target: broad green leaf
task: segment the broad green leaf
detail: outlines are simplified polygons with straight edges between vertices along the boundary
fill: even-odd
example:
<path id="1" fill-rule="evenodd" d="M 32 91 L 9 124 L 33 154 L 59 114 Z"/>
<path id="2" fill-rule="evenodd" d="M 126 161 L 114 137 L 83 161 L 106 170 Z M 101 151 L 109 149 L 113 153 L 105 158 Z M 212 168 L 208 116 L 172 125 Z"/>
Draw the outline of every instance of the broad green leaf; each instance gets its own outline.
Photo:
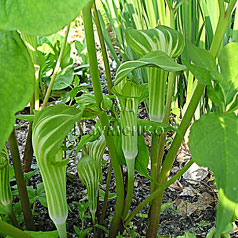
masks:
<path id="1" fill-rule="evenodd" d="M 52 90 L 61 90 L 68 87 L 72 82 L 74 77 L 73 72 L 74 74 L 74 70 L 72 65 L 70 65 L 65 68 L 59 73 L 57 75 L 54 83 L 53 86 Z"/>
<path id="2" fill-rule="evenodd" d="M 187 232 L 186 231 L 184 236 L 178 236 L 175 238 L 196 238 L 196 234 L 195 236 L 194 234 Z"/>
<path id="3" fill-rule="evenodd" d="M 55 229 L 55 231 L 51 231 L 45 232 L 39 231 L 35 232 L 37 231 L 23 231 L 26 233 L 31 235 L 35 238 L 56 238 L 58 237 L 58 233 Z"/>
<path id="4" fill-rule="evenodd" d="M 138 154 L 136 158 L 136 166 L 135 164 L 136 169 L 140 174 L 144 176 L 147 175 L 147 169 L 149 161 L 149 152 L 147 147 L 145 143 L 143 135 L 139 135 L 141 136 L 138 136 Z"/>
<path id="5" fill-rule="evenodd" d="M 186 65 L 187 68 L 200 83 L 204 85 L 211 85 L 211 81 L 212 79 L 209 71 L 206 69 L 202 67 L 192 64 L 188 63 L 184 61 L 183 60 L 183 64 Z"/>
<path id="6" fill-rule="evenodd" d="M 219 204 L 217 212 L 217 218 L 216 222 L 217 232 L 218 235 L 222 234 L 226 226 L 230 221 L 234 213 L 235 208 L 238 202 L 238 187 L 237 180 L 238 162 L 237 158 L 238 144 L 238 118 L 234 113 L 222 114 L 213 113 L 202 116 L 200 120 L 196 121 L 191 128 L 191 130 L 189 142 L 192 159 L 201 166 L 209 167 L 213 172 L 215 176 L 219 194 Z"/>
<path id="7" fill-rule="evenodd" d="M 19 114 L 15 116 L 17 118 L 15 119 L 23 120 L 31 122 L 35 121 L 34 120 L 35 115 L 29 115 Z"/>
<path id="8" fill-rule="evenodd" d="M 136 158 L 135 164 L 135 168 L 138 172 L 141 175 L 149 179 L 154 180 L 148 175 L 147 170 L 147 169 L 149 161 L 149 152 L 147 147 L 145 143 L 143 135 L 139 135 L 141 136 L 138 136 L 138 154 Z"/>
<path id="9" fill-rule="evenodd" d="M 232 232 L 233 228 L 233 224 L 231 223 L 229 223 L 225 228 L 223 232 L 222 233 L 222 238 L 230 238 L 229 232 Z M 216 234 L 216 229 L 214 228 L 212 228 L 208 233 L 206 236 L 206 238 L 214 238 L 214 234 Z M 220 238 L 220 236 L 218 237 Z"/>
<path id="10" fill-rule="evenodd" d="M 45 207 L 47 207 L 47 201 L 45 192 L 44 185 L 43 183 L 38 183 L 37 186 L 37 194 L 39 201 L 41 204 L 42 205 Z"/>
<path id="11" fill-rule="evenodd" d="M 73 0 L 66 2 L 62 0 L 53 1 L 45 0 L 38 1 L 36 0 L 24 0 L 20 1 L 8 0 L 0 0 L 0 29 L 5 30 L 17 30 L 34 35 L 49 35 L 58 31 L 68 24 L 79 14 L 81 10 L 88 1 L 89 0 Z"/>
<path id="12" fill-rule="evenodd" d="M 221 75 L 218 71 L 215 58 L 210 54 L 210 52 L 204 49 L 199 48 L 194 45 L 190 43 L 188 46 L 189 55 L 191 59 L 192 62 L 197 66 L 203 68 L 207 70 L 211 73 L 212 79 L 215 80 L 221 81 L 222 80 L 222 76 Z"/>
<path id="13" fill-rule="evenodd" d="M 224 91 L 220 84 L 216 82 L 215 82 L 213 86 L 208 86 L 207 89 L 207 95 L 212 101 L 215 105 L 219 107 L 221 112 L 224 112 L 225 108 L 225 98 Z"/>
<path id="14" fill-rule="evenodd" d="M 148 84 L 142 84 L 140 85 L 141 91 L 141 95 L 139 99 L 139 103 L 140 103 L 146 100 L 147 98 L 148 100 L 149 95 Z"/>
<path id="15" fill-rule="evenodd" d="M 58 232 L 56 231 L 50 231 L 46 232 L 38 231 L 23 231 L 26 233 L 30 235 L 34 238 L 58 238 Z M 11 236 L 7 236 L 6 238 L 12 238 Z"/>
<path id="16" fill-rule="evenodd" d="M 99 200 L 103 202 L 105 197 L 105 192 L 101 189 L 99 189 Z M 109 193 L 108 196 L 108 200 L 115 199 L 117 197 L 117 193 Z"/>
<path id="17" fill-rule="evenodd" d="M 186 231 L 184 236 L 178 236 L 175 238 L 196 238 L 196 234 L 195 236 L 194 234 L 187 232 Z"/>
<path id="18" fill-rule="evenodd" d="M 52 219 L 59 231 L 63 230 L 66 234 L 66 223 L 65 223 L 68 213 L 66 197 L 66 165 L 69 159 L 63 160 L 63 153 L 61 146 L 67 134 L 74 125 L 75 122 L 79 122 L 83 112 L 75 108 L 63 105 L 58 105 L 46 108 L 36 114 L 33 125 L 32 138 L 33 147 L 39 168 L 42 176 L 45 189 L 49 213 L 50 218 Z"/>
<path id="19" fill-rule="evenodd" d="M 31 58 L 26 47 L 17 32 L 10 32 L 0 31 L 0 95 L 1 99 L 0 104 L 0 113 L 1 117 L 0 130 L 0 151 L 8 138 L 12 130 L 15 120 L 15 113 L 23 109 L 32 97 L 34 86 L 34 68 L 32 64 Z"/>
<path id="20" fill-rule="evenodd" d="M 146 30 L 142 30 L 128 29 L 126 32 L 126 40 L 128 44 L 135 52 L 141 56 L 144 56 L 149 53 L 153 51 L 162 51 L 168 55 L 173 58 L 177 58 L 182 52 L 184 47 L 184 39 L 181 33 L 180 32 L 168 27 L 164 26 L 161 25 L 153 29 Z"/>
<path id="21" fill-rule="evenodd" d="M 229 106 L 228 112 L 234 112 L 238 110 L 238 92 L 237 94 L 234 98 L 234 99 Z"/>
<path id="22" fill-rule="evenodd" d="M 79 97 L 75 97 L 75 100 L 77 104 L 78 104 L 80 108 L 84 106 L 84 110 L 83 117 L 88 119 L 89 118 L 93 117 L 93 120 L 97 115 L 98 117 L 98 107 L 96 103 L 95 95 L 91 93 L 84 93 Z M 109 95 L 104 95 L 103 97 L 103 101 L 100 105 L 101 109 L 104 110 L 111 110 L 113 105 L 112 102 L 108 96 Z"/>
<path id="23" fill-rule="evenodd" d="M 224 80 L 222 83 L 222 85 L 225 91 L 225 93 L 227 97 L 227 103 L 229 104 L 232 100 L 234 96 L 238 91 L 238 66 L 237 68 L 238 62 L 238 43 L 229 43 L 222 49 L 220 54 L 219 57 L 219 63 Z"/>
<path id="24" fill-rule="evenodd" d="M 126 77 L 134 70 L 138 68 L 145 67 L 157 67 L 162 69 L 166 71 L 170 71 L 173 72 L 185 70 L 187 68 L 183 65 L 180 65 L 174 62 L 173 59 L 168 56 L 168 55 L 161 51 L 154 51 L 150 53 L 149 53 L 140 59 L 139 60 L 129 61 L 122 64 L 118 69 L 116 77 L 115 84 L 116 85 L 119 83 Z"/>

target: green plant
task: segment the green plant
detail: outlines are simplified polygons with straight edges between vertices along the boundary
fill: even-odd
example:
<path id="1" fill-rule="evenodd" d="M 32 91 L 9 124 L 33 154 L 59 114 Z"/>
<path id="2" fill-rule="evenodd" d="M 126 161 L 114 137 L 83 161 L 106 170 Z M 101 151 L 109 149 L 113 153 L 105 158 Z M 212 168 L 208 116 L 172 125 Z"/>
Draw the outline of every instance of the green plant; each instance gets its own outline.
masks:
<path id="1" fill-rule="evenodd" d="M 162 200 L 165 189 L 177 180 L 191 165 L 194 161 L 201 165 L 208 166 L 214 173 L 219 191 L 219 203 L 217 211 L 216 228 L 214 234 L 216 238 L 224 236 L 227 224 L 237 216 L 238 189 L 234 179 L 237 168 L 236 157 L 238 132 L 237 127 L 237 57 L 232 53 L 238 51 L 237 43 L 231 43 L 223 48 L 222 42 L 227 42 L 236 0 L 226 1 L 220 0 L 216 2 L 217 10 L 211 13 L 211 3 L 207 1 L 142 1 L 136 0 L 103 2 L 103 7 L 115 34 L 115 39 L 125 62 L 121 63 L 113 46 L 94 1 L 72 1 L 67 5 L 60 0 L 51 12 L 52 3 L 45 0 L 38 3 L 29 3 L 25 0 L 20 7 L 14 2 L 9 6 L 5 0 L 0 3 L 0 58 L 0 82 L 2 86 L 0 90 L 1 99 L 0 112 L 3 118 L 0 125 L 0 151 L 3 147 L 8 137 L 26 229 L 34 229 L 31 208 L 22 169 L 13 126 L 16 112 L 21 110 L 31 100 L 32 127 L 32 144 L 43 180 L 50 217 L 56 225 L 60 237 L 67 237 L 66 222 L 68 212 L 66 198 L 66 166 L 69 158 L 63 158 L 62 145 L 69 131 L 77 124 L 82 138 L 76 151 L 83 150 L 83 155 L 78 164 L 78 175 L 87 188 L 95 235 L 97 228 L 105 230 L 102 225 L 107 205 L 112 169 L 116 180 L 116 208 L 110 226 L 109 237 L 115 237 L 123 232 L 137 213 L 149 202 L 147 237 L 156 237 L 162 208 Z M 47 107 L 52 90 L 59 90 L 71 84 L 73 71 L 69 57 L 62 57 L 68 54 L 67 39 L 70 29 L 70 22 L 82 9 L 89 63 L 93 87 L 93 94 L 84 91 L 81 96 L 77 95 L 80 89 L 77 77 L 72 91 L 70 106 L 58 105 Z M 207 105 L 201 104 L 204 112 L 211 111 L 192 124 L 189 143 L 193 159 L 180 171 L 168 181 L 169 174 L 182 141 L 195 115 L 196 109 L 201 100 L 205 89 Z M 151 180 L 151 194 L 129 214 L 133 193 L 135 170 Z M 96 213 L 98 202 L 98 194 L 101 177 L 101 158 L 107 145 L 109 151 L 110 161 L 104 199 L 104 203 L 98 225 L 96 221 Z M 108 86 L 109 96 L 104 96 L 101 88 L 95 44 L 92 11 L 94 17 L 102 48 Z M 186 102 L 181 123 L 176 129 L 168 125 L 171 110 L 182 101 L 182 97 L 174 97 L 176 91 L 186 91 Z M 152 137 L 151 160 L 151 175 L 147 174 L 149 154 L 142 135 L 138 135 L 140 129 L 144 129 L 148 126 L 151 130 Z M 94 119 L 97 115 L 100 119 L 95 126 L 94 135 L 84 135 L 80 123 L 85 117 Z M 119 66 L 113 87 L 104 39 L 109 47 L 114 58 Z M 150 120 L 141 120 L 137 118 L 138 106 L 141 102 L 148 104 Z M 6 234 L 22 237 L 26 234 L 0 221 L 1 230 Z M 176 133 L 168 153 L 164 157 L 164 147 L 166 143 L 166 133 L 172 129 Z M 55 40 L 44 37 L 61 29 L 64 25 L 68 25 L 65 37 Z M 121 166 L 127 166 L 127 182 L 125 186 Z M 7 189 L 10 201 L 9 186 L 5 184 L 7 176 L 3 176 L 0 182 Z M 80 236 L 85 236 L 91 229 L 85 230 L 75 229 Z M 233 36 L 236 37 L 237 16 L 235 15 Z M 113 101 L 117 97 L 119 112 L 115 109 Z M 80 213 L 81 220 L 84 220 L 85 206 Z M 40 85 L 43 103 L 40 108 Z M 113 134 L 118 128 L 121 134 L 117 135 Z M 170 26 L 161 26 L 168 20 Z M 125 25 L 135 29 L 124 30 Z M 37 39 L 42 42 L 37 49 Z M 194 45 L 188 42 L 191 36 Z M 124 133 L 127 128 L 133 133 Z M 46 47 L 52 54 L 45 52 Z M 185 78 L 186 85 L 180 80 Z M 49 77 L 49 82 L 42 77 Z M 77 103 L 72 106 L 74 98 Z M 186 70 L 186 73 L 175 73 Z M 111 6 L 109 12 L 106 6 Z M 192 11 L 197 13 L 192 17 Z M 50 60 L 47 65 L 45 59 Z M 141 82 L 148 83 L 148 87 Z"/>
<path id="2" fill-rule="evenodd" d="M 81 238 L 82 236 L 82 238 L 86 236 L 92 229 L 93 228 L 90 228 L 84 229 L 84 222 L 86 218 L 90 218 L 90 216 L 88 215 L 86 215 L 87 210 L 89 206 L 89 204 L 84 201 L 80 202 L 75 202 L 75 204 L 76 204 L 78 208 L 78 212 L 82 223 L 81 225 L 81 229 L 77 228 L 79 227 L 74 226 L 74 228 L 76 232 L 79 236 Z"/>

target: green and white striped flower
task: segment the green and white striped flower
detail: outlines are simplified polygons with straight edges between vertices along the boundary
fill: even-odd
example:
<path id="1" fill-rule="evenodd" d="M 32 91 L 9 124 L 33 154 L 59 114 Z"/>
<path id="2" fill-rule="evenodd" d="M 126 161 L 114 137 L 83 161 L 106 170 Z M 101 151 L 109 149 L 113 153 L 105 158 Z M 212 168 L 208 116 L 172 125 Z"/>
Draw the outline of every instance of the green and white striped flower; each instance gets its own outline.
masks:
<path id="1" fill-rule="evenodd" d="M 88 142 L 86 145 L 86 149 L 88 153 L 89 157 L 90 156 L 98 162 L 99 166 L 100 181 L 102 178 L 101 161 L 102 158 L 105 151 L 106 145 L 105 135 L 101 135 L 98 139 L 92 142 Z"/>
<path id="2" fill-rule="evenodd" d="M 12 212 L 12 195 L 10 187 L 9 174 L 9 160 L 7 151 L 5 145 L 0 153 L 0 204 L 4 206 L 5 211 L 10 215 Z"/>
<path id="3" fill-rule="evenodd" d="M 79 160 L 77 168 L 79 177 L 82 182 L 86 187 L 88 195 L 88 198 L 90 211 L 92 215 L 93 224 L 95 225 L 95 216 L 97 208 L 97 199 L 99 188 L 99 184 L 102 178 L 101 160 L 106 148 L 106 143 L 104 135 L 101 135 L 99 139 L 93 142 L 89 142 L 86 146 L 87 153 L 83 151 L 83 154 L 81 159 Z"/>
<path id="4" fill-rule="evenodd" d="M 165 26 L 159 26 L 154 29 L 144 30 L 140 30 L 130 29 L 126 31 L 126 40 L 129 46 L 138 54 L 143 57 L 148 54 L 154 51 L 161 51 L 167 54 L 171 58 L 175 59 L 182 53 L 184 46 L 184 41 L 183 37 L 181 33 L 175 30 Z M 164 117 L 165 99 L 166 91 L 166 87 L 168 72 L 160 68 L 148 67 L 147 74 L 148 72 L 149 96 L 149 111 L 150 119 L 154 121 L 162 122 Z"/>
<path id="5" fill-rule="evenodd" d="M 135 162 L 138 152 L 138 144 L 137 121 L 137 116 L 139 100 L 141 95 L 141 88 L 135 83 L 124 78 L 124 79 L 120 81 L 117 85 L 113 87 L 113 92 L 117 97 L 119 105 L 121 123 L 122 137 L 122 150 L 124 154 L 127 166 L 128 179 L 127 194 L 125 202 L 123 217 L 124 218 L 126 217 L 128 212 L 131 205 L 134 187 L 134 180 Z"/>
<path id="6" fill-rule="evenodd" d="M 60 237 L 63 238 L 67 237 L 66 232 L 66 221 L 68 213 L 66 197 L 66 166 L 68 159 L 63 161 L 63 153 L 61 146 L 67 134 L 74 125 L 74 123 L 80 121 L 82 114 L 81 110 L 63 105 L 49 107 L 44 109 L 36 115 L 33 125 L 32 142 L 37 161 L 42 177 L 46 193 L 49 215 L 55 224 L 57 228 Z"/>
<path id="7" fill-rule="evenodd" d="M 132 163 L 128 161 L 135 160 L 138 153 L 137 138 L 138 138 L 137 133 L 137 113 L 138 109 L 139 99 L 141 95 L 141 91 L 140 87 L 133 82 L 128 80 L 125 77 L 120 83 L 113 87 L 113 93 L 117 96 L 120 113 L 122 133 L 122 149 L 127 163 Z"/>

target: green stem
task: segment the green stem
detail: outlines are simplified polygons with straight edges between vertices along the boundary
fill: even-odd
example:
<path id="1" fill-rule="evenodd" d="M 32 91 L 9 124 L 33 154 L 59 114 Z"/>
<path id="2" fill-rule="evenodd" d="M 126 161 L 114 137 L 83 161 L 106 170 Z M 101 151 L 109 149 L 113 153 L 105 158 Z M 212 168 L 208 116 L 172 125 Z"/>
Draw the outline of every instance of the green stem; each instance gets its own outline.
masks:
<path id="1" fill-rule="evenodd" d="M 90 66 L 90 70 L 92 79 L 94 92 L 97 105 L 100 112 L 99 114 L 102 125 L 106 130 L 104 134 L 109 151 L 109 153 L 114 171 L 115 178 L 116 182 L 116 188 L 118 196 L 117 195 L 116 208 L 115 213 L 112 221 L 111 226 L 109 237 L 116 237 L 119 229 L 122 214 L 124 203 L 124 189 L 122 173 L 118 160 L 113 139 L 112 135 L 108 133 L 109 128 L 109 121 L 106 112 L 100 110 L 100 105 L 103 100 L 103 96 L 101 88 L 100 80 L 99 75 L 98 64 L 96 54 L 92 19 L 91 8 L 93 4 L 93 1 L 89 1 L 83 10 L 83 18 L 85 29 L 85 33 L 87 45 Z"/>
<path id="2" fill-rule="evenodd" d="M 66 33 L 63 44 L 60 51 L 59 57 L 58 57 L 56 65 L 48 88 L 43 102 L 42 108 L 43 110 L 46 106 L 48 102 L 53 86 L 54 83 L 57 75 L 60 68 L 65 47 L 66 47 L 67 40 L 70 28 L 70 23 L 67 28 Z"/>
<path id="3" fill-rule="evenodd" d="M 108 199 L 109 193 L 110 184 L 111 178 L 112 168 L 112 164 L 110 163 L 108 171 L 107 180 L 105 193 L 103 205 L 101 215 L 99 221 L 99 225 L 103 225 L 104 220 L 106 212 Z"/>
<path id="4" fill-rule="evenodd" d="M 0 232 L 14 238 L 33 238 L 32 236 L 11 225 L 3 221 L 0 221 Z"/>
<path id="5" fill-rule="evenodd" d="M 57 228 L 58 233 L 60 238 L 67 238 L 66 225 L 66 223 L 64 223 L 59 225 L 55 224 Z"/>
<path id="6" fill-rule="evenodd" d="M 136 216 L 139 211 L 143 209 L 146 205 L 157 197 L 162 192 L 167 188 L 181 177 L 189 168 L 194 162 L 192 161 L 190 161 L 175 175 L 168 181 L 164 184 L 158 188 L 149 196 L 142 202 L 138 205 L 128 217 L 125 221 L 124 225 L 127 226 L 128 226 L 132 219 Z"/>
<path id="7" fill-rule="evenodd" d="M 13 211 L 12 202 L 9 206 L 9 207 L 8 211 L 9 209 L 8 214 L 9 216 L 13 225 L 18 228 L 19 227 L 18 222 L 15 215 Z"/>
<path id="8" fill-rule="evenodd" d="M 231 0 L 227 9 L 226 14 L 225 12 L 226 17 L 230 18 L 231 15 L 237 2 L 237 0 Z"/>
<path id="9" fill-rule="evenodd" d="M 35 86 L 34 101 L 34 106 L 35 110 L 39 110 L 40 104 L 40 100 L 39 96 L 40 92 L 40 82 L 39 78 L 40 68 L 38 65 L 35 65 Z"/>
<path id="10" fill-rule="evenodd" d="M 151 156 L 151 176 L 156 182 L 157 180 L 157 170 L 158 154 L 158 145 L 159 135 L 153 134 L 152 135 L 152 139 Z M 152 181 L 150 190 L 151 194 L 155 189 L 155 185 Z"/>
<path id="11" fill-rule="evenodd" d="M 220 15 L 224 15 L 225 13 L 225 11 L 224 0 L 218 0 L 219 7 L 220 13 Z"/>
<path id="12" fill-rule="evenodd" d="M 123 217 L 124 220 L 127 217 L 129 210 L 131 206 L 133 195 L 134 188 L 134 184 L 135 166 L 135 160 L 134 158 L 132 159 L 126 159 L 127 169 L 128 178 L 127 185 L 127 191 L 125 203 L 122 217 Z"/>
<path id="13" fill-rule="evenodd" d="M 100 22 L 96 6 L 95 2 L 94 2 L 92 10 L 94 15 L 95 25 L 96 25 L 99 38 L 102 52 L 103 59 L 105 70 L 108 87 L 108 92 L 111 96 L 112 95 L 112 91 L 111 93 L 112 87 L 113 85 L 111 76 L 109 63 L 108 58 L 108 57 L 105 44 L 104 39 Z"/>
<path id="14" fill-rule="evenodd" d="M 16 138 L 14 129 L 9 137 L 8 141 L 12 158 L 13 165 L 17 184 L 19 195 L 21 202 L 22 210 L 24 215 L 24 219 L 27 230 L 35 230 L 35 227 L 33 218 L 30 205 L 24 177 L 21 165 L 21 162 L 18 147 Z"/>
<path id="15" fill-rule="evenodd" d="M 34 123 L 30 122 L 29 125 L 28 133 L 27 137 L 26 144 L 24 152 L 23 161 L 24 167 L 23 165 L 24 172 L 29 172 L 31 169 L 32 160 L 33 156 L 32 137 L 32 124 Z"/>
<path id="16" fill-rule="evenodd" d="M 174 89 L 175 73 L 176 72 L 172 72 L 169 74 L 168 83 L 167 96 L 165 110 L 164 118 L 163 123 L 168 124 L 169 122 L 169 118 L 171 109 L 171 105 Z M 164 156 L 164 149 L 166 141 L 166 137 L 167 133 L 163 133 L 160 135 L 159 142 L 158 156 L 157 167 L 157 175 L 156 182 L 157 180 L 161 169 L 163 156 Z"/>

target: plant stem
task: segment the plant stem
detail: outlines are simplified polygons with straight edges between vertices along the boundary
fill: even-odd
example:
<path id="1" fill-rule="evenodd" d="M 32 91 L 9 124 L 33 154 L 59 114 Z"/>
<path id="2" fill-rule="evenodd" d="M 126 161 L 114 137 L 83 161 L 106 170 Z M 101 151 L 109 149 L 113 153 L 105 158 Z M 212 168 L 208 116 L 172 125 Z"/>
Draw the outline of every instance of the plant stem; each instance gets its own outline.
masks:
<path id="1" fill-rule="evenodd" d="M 152 133 L 152 138 L 151 155 L 151 176 L 156 182 L 157 180 L 157 170 L 158 154 L 158 145 L 159 135 L 153 134 Z M 150 192 L 152 193 L 155 189 L 155 185 L 156 184 L 152 183 L 151 184 Z"/>
<path id="2" fill-rule="evenodd" d="M 18 228 L 19 227 L 18 222 L 15 215 L 13 211 L 12 203 L 10 203 L 7 209 L 8 211 L 7 212 L 10 218 L 13 225 Z"/>
<path id="3" fill-rule="evenodd" d="M 57 228 L 58 233 L 60 238 L 67 238 L 66 227 L 66 223 L 62 223 L 64 224 L 57 225 L 55 224 Z"/>
<path id="4" fill-rule="evenodd" d="M 175 72 L 171 72 L 169 75 L 168 82 L 167 96 L 165 110 L 164 116 L 163 123 L 168 124 L 169 122 L 169 118 L 171 109 L 172 95 L 173 97 L 174 88 Z M 161 169 L 163 156 L 164 154 L 164 149 L 166 141 L 166 137 L 167 133 L 162 133 L 160 134 L 159 143 L 157 167 L 157 176 L 156 181 L 158 181 L 158 177 Z"/>
<path id="5" fill-rule="evenodd" d="M 35 110 L 39 110 L 40 104 L 40 100 L 39 96 L 40 92 L 40 82 L 39 78 L 40 68 L 38 65 L 35 65 L 35 86 L 34 101 L 34 106 Z"/>
<path id="6" fill-rule="evenodd" d="M 126 198 L 124 206 L 123 215 L 122 214 L 123 220 L 127 217 L 129 210 L 131 206 L 133 196 L 134 186 L 135 167 L 135 158 L 131 159 L 126 159 L 127 169 L 128 178 L 127 181 L 127 190 Z"/>
<path id="7" fill-rule="evenodd" d="M 105 44 L 103 35 L 102 30 L 100 23 L 96 6 L 95 2 L 94 2 L 92 10 L 93 12 L 95 23 L 95 24 L 97 28 L 98 35 L 100 42 L 102 53 L 105 70 L 107 83 L 108 85 L 108 91 L 109 95 L 112 95 L 112 92 L 111 92 L 113 84 L 112 81 L 109 64 L 108 57 Z"/>
<path id="8" fill-rule="evenodd" d="M 160 174 L 158 180 L 160 185 L 163 185 L 167 180 L 171 169 L 182 141 L 181 135 L 184 136 L 190 124 L 193 117 L 195 111 L 204 91 L 205 86 L 204 86 L 199 83 L 198 84 L 195 89 L 195 90 L 185 114 L 179 127 L 180 134 L 176 134 L 175 138 L 167 155 Z M 226 15 L 220 15 L 214 38 L 211 47 L 210 52 L 215 58 L 219 52 L 220 46 L 222 41 L 229 21 L 230 15 L 224 14 Z M 156 205 L 152 211 L 151 216 L 153 218 L 149 224 L 148 232 L 147 233 L 147 237 L 150 238 L 156 237 L 159 223 L 161 207 L 161 203 Z M 163 193 L 165 191 L 161 191 L 157 196 L 158 201 L 162 201 Z M 228 8 L 227 12 L 230 9 Z"/>
<path id="9" fill-rule="evenodd" d="M 107 132 L 110 128 L 109 125 L 109 121 L 106 112 L 100 110 L 100 105 L 103 101 L 103 95 L 101 89 L 98 66 L 94 37 L 92 18 L 91 9 L 93 1 L 89 1 L 83 9 L 83 17 L 88 53 L 90 66 L 90 70 L 92 79 L 94 92 L 97 106 L 100 112 L 99 114 L 102 125 L 105 130 L 104 134 L 109 151 L 109 153 L 114 171 L 115 178 L 116 182 L 117 197 L 115 214 L 112 221 L 111 226 L 109 237 L 116 237 L 119 229 L 123 209 L 124 201 L 124 189 L 122 173 L 118 160 L 113 139 L 111 134 Z"/>
<path id="10" fill-rule="evenodd" d="M 29 172 L 31 169 L 32 160 L 33 156 L 32 137 L 32 124 L 34 123 L 30 122 L 29 125 L 28 133 L 27 137 L 26 144 L 24 152 L 23 163 L 24 164 L 23 168 L 24 172 Z"/>
<path id="11" fill-rule="evenodd" d="M 59 57 L 58 57 L 56 65 L 48 88 L 42 105 L 42 109 L 44 109 L 46 106 L 48 102 L 53 86 L 54 83 L 57 75 L 60 68 L 61 63 L 65 47 L 66 47 L 67 40 L 70 28 L 70 23 L 67 28 L 63 44 L 60 51 Z"/>
<path id="12" fill-rule="evenodd" d="M 109 194 L 110 183 L 111 179 L 112 168 L 112 164 L 110 163 L 108 171 L 107 180 L 105 193 L 103 205 L 101 215 L 99 221 L 99 225 L 103 225 L 104 220 L 107 207 L 108 198 Z"/>
<path id="13" fill-rule="evenodd" d="M 181 170 L 168 181 L 164 184 L 158 188 L 149 196 L 142 202 L 136 207 L 126 220 L 124 224 L 126 226 L 128 226 L 132 219 L 136 216 L 138 212 L 144 208 L 147 204 L 157 197 L 162 192 L 177 180 L 185 173 L 194 162 L 192 160 L 186 164 Z"/>
<path id="14" fill-rule="evenodd" d="M 15 238 L 33 238 L 32 236 L 11 225 L 3 221 L 0 221 L 0 232 L 7 235 L 12 237 Z"/>
<path id="15" fill-rule="evenodd" d="M 9 142 L 10 150 L 12 156 L 12 160 L 16 179 L 19 195 L 21 202 L 22 210 L 24 215 L 24 219 L 27 230 L 35 230 L 35 227 L 33 218 L 30 205 L 24 177 L 21 165 L 21 162 L 18 147 L 16 138 L 14 129 L 9 137 L 8 142 Z"/>

